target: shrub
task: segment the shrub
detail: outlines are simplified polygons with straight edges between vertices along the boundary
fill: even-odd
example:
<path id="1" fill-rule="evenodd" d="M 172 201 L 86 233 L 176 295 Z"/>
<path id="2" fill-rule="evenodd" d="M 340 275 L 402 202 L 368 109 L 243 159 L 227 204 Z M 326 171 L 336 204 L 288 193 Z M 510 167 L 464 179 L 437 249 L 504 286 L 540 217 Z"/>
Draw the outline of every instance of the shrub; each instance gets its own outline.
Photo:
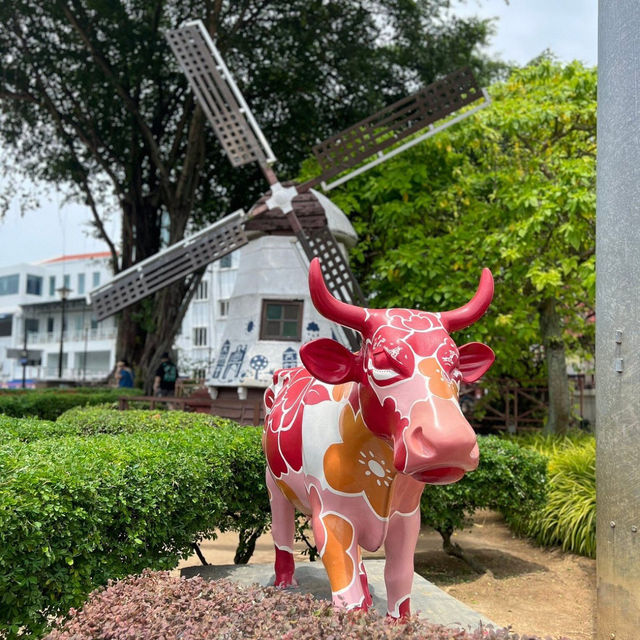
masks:
<path id="1" fill-rule="evenodd" d="M 45 421 L 34 418 L 18 418 L 6 416 L 0 414 L 0 444 L 14 440 L 25 442 L 30 442 L 43 438 L 67 434 L 69 429 L 50 421 Z"/>
<path id="2" fill-rule="evenodd" d="M 595 557 L 596 549 L 596 503 L 595 464 L 596 456 L 595 439 L 591 437 L 566 446 L 549 457 L 549 489 L 546 504 L 529 518 L 521 528 L 525 533 L 544 545 L 560 545 L 562 549 L 590 557 Z"/>
<path id="3" fill-rule="evenodd" d="M 309 640 L 318 638 L 356 640 L 516 640 L 517 636 L 504 629 L 495 630 L 479 629 L 475 631 L 452 630 L 415 617 L 399 622 L 393 622 L 372 612 L 364 613 L 339 610 L 308 595 L 300 595 L 272 588 L 242 587 L 227 580 L 208 582 L 198 577 L 186 580 L 159 573 L 145 571 L 141 576 L 131 577 L 94 593 L 80 611 L 72 611 L 68 620 L 47 636 L 47 640 L 94 640 L 109 638 L 114 640 L 171 638 L 196 639 L 251 638 L 255 640 L 272 640 L 277 637 L 286 640 Z M 529 635 L 528 640 L 540 640 Z"/>
<path id="4" fill-rule="evenodd" d="M 269 520 L 269 507 L 264 478 L 264 462 L 260 449 L 261 429 L 226 425 L 212 430 L 209 416 L 198 416 L 205 423 L 178 430 L 174 425 L 165 430 L 86 437 L 68 436 L 41 439 L 33 442 L 9 441 L 0 448 L 0 549 L 0 630 L 15 638 L 21 625 L 29 633 L 40 633 L 46 626 L 46 618 L 80 604 L 93 587 L 146 568 L 165 569 L 175 566 L 180 558 L 192 554 L 192 543 L 214 535 L 214 530 L 264 530 Z M 172 420 L 180 419 L 177 412 L 162 414 Z M 119 412 L 113 412 L 115 421 L 121 419 Z"/>
<path id="5" fill-rule="evenodd" d="M 476 509 L 489 508 L 499 511 L 508 518 L 522 517 L 533 512 L 543 504 L 547 482 L 546 473 L 546 458 L 513 442 L 494 436 L 480 436 L 478 440 L 480 459 L 478 468 L 473 472 L 467 474 L 459 482 L 446 486 L 427 485 L 422 495 L 421 508 L 423 522 L 433 527 L 442 535 L 445 551 L 453 552 L 450 538 L 454 530 L 465 528 Z"/>
<path id="6" fill-rule="evenodd" d="M 176 411 L 140 410 L 129 410 L 123 411 L 115 410 L 105 405 L 100 405 L 92 407 L 73 407 L 58 417 L 57 422 L 61 427 L 61 432 L 67 431 L 82 435 L 94 435 L 106 433 L 110 434 L 161 431 L 175 429 L 184 429 L 193 426 L 205 426 L 216 427 L 237 425 L 233 421 L 207 414 Z"/>
<path id="7" fill-rule="evenodd" d="M 16 417 L 26 417 L 30 416 L 48 420 L 54 420 L 64 412 L 73 407 L 100 404 L 110 402 L 114 404 L 121 395 L 140 395 L 143 391 L 136 389 L 123 389 L 119 388 L 107 389 L 98 389 L 78 388 L 74 389 L 19 390 L 0 393 L 0 414 Z"/>

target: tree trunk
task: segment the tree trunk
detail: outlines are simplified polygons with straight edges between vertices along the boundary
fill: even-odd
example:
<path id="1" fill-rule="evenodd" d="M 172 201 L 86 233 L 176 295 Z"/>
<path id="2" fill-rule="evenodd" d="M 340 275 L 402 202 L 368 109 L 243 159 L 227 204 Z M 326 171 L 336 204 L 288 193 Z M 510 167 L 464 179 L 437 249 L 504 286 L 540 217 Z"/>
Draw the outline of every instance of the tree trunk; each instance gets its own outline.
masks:
<path id="1" fill-rule="evenodd" d="M 555 299 L 549 298 L 543 301 L 540 308 L 540 327 L 547 365 L 549 401 L 547 422 L 544 429 L 544 433 L 563 434 L 567 432 L 570 422 L 570 396 L 566 365 L 565 345 L 563 337 L 563 329 L 560 316 L 557 311 Z"/>
<path id="2" fill-rule="evenodd" d="M 238 545 L 234 557 L 234 564 L 247 564 L 254 552 L 257 540 L 264 530 L 264 527 L 261 526 L 254 529 L 242 530 L 240 531 Z"/>
<path id="3" fill-rule="evenodd" d="M 477 573 L 479 574 L 492 573 L 477 562 L 471 557 L 465 553 L 463 549 L 458 544 L 451 541 L 453 530 L 446 530 L 436 529 L 441 536 L 443 541 L 443 549 L 447 554 L 458 558 L 464 562 Z"/>

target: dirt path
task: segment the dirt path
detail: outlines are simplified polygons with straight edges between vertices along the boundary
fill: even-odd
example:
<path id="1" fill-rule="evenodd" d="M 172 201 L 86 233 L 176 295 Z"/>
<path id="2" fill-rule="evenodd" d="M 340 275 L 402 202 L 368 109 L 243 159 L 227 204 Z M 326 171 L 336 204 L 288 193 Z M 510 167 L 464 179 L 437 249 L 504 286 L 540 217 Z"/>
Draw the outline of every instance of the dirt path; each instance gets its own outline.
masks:
<path id="1" fill-rule="evenodd" d="M 456 598 L 489 618 L 501 626 L 510 626 L 518 634 L 531 634 L 556 638 L 564 636 L 573 640 L 591 640 L 595 605 L 595 561 L 558 550 L 549 550 L 537 547 L 522 539 L 515 538 L 497 513 L 483 511 L 477 513 L 472 528 L 459 533 L 453 537 L 473 558 L 488 569 L 489 573 L 479 576 L 460 560 L 443 553 L 440 535 L 427 527 L 421 532 L 416 553 L 415 566 L 417 572 Z M 232 564 L 237 539 L 235 534 L 224 534 L 214 541 L 206 541 L 200 546 L 208 562 L 218 564 Z M 272 539 L 267 535 L 260 538 L 251 562 L 273 562 Z M 195 555 L 182 563 L 180 567 L 201 564 Z M 299 543 L 297 561 L 307 561 L 300 553 L 304 547 Z M 365 554 L 371 557 L 383 557 L 381 553 Z"/>

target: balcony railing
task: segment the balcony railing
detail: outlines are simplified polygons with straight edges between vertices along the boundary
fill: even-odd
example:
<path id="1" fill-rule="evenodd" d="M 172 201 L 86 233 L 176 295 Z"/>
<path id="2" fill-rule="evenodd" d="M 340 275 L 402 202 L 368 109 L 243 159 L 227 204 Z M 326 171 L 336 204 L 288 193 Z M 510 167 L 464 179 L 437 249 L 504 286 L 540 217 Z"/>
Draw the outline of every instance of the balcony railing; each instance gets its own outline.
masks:
<path id="1" fill-rule="evenodd" d="M 78 342 L 82 343 L 86 340 L 91 341 L 116 339 L 117 333 L 117 327 L 111 327 L 109 328 L 103 328 L 84 330 L 66 330 L 63 335 L 63 342 Z M 56 343 L 60 342 L 60 332 L 40 332 L 38 333 L 28 333 L 28 344 Z"/>
<path id="2" fill-rule="evenodd" d="M 111 371 L 101 368 L 91 368 L 89 367 L 85 370 L 81 368 L 63 368 L 61 380 L 72 380 L 77 382 L 85 380 L 88 381 L 93 381 L 104 380 Z M 43 378 L 49 380 L 58 379 L 58 370 L 57 366 L 42 368 Z"/>

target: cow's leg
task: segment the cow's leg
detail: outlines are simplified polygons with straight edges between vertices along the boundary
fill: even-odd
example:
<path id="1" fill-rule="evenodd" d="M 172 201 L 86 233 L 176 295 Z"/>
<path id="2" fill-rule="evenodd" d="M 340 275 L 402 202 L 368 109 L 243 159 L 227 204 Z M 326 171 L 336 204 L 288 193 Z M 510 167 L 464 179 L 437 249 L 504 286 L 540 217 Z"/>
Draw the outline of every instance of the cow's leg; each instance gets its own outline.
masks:
<path id="1" fill-rule="evenodd" d="M 272 533 L 275 549 L 275 587 L 297 586 L 297 582 L 294 576 L 295 566 L 293 551 L 295 528 L 295 510 L 293 504 L 285 497 L 275 481 L 269 469 L 266 470 L 266 481 L 269 495 L 272 517 Z"/>
<path id="2" fill-rule="evenodd" d="M 312 523 L 315 541 L 329 579 L 332 591 L 332 601 L 335 606 L 342 608 L 368 610 L 368 604 L 359 570 L 359 552 L 353 525 L 346 519 L 335 513 L 324 514 L 318 509 L 313 508 Z"/>
<path id="3" fill-rule="evenodd" d="M 414 570 L 414 555 L 420 528 L 420 511 L 417 507 L 414 512 L 409 515 L 400 515 L 396 513 L 391 517 L 385 543 L 385 554 L 386 558 L 384 575 L 387 594 L 388 616 L 395 618 L 404 617 L 410 615 L 410 599 Z"/>
<path id="4" fill-rule="evenodd" d="M 368 579 L 363 561 L 361 557 L 360 549 L 358 549 L 358 555 L 359 575 L 365 599 L 364 601 L 367 609 L 372 606 L 373 602 L 370 593 L 368 583 Z"/>

